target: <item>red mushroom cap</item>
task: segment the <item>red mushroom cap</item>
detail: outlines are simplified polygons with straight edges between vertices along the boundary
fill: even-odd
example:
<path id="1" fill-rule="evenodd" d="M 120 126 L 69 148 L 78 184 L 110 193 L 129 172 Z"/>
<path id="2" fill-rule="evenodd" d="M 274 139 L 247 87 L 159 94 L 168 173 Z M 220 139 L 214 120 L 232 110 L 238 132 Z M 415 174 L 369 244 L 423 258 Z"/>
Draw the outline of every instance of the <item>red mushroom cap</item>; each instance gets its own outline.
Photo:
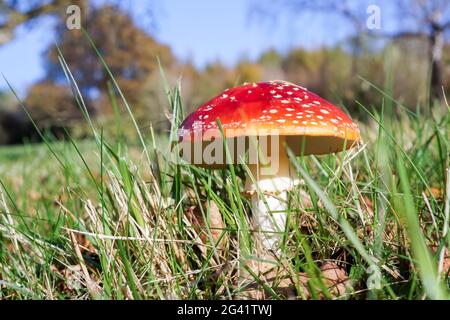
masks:
<path id="1" fill-rule="evenodd" d="M 245 135 L 271 135 L 271 130 L 276 131 L 278 135 L 286 137 L 286 141 L 294 152 L 305 154 L 321 154 L 335 152 L 351 147 L 360 140 L 360 134 L 357 125 L 339 108 L 303 87 L 284 81 L 274 81 L 245 84 L 226 90 L 201 106 L 187 117 L 180 126 L 178 133 L 180 140 L 195 142 L 208 139 L 204 133 L 219 130 L 217 119 L 222 123 L 224 137 L 229 138 Z M 304 145 L 299 148 L 299 140 Z"/>

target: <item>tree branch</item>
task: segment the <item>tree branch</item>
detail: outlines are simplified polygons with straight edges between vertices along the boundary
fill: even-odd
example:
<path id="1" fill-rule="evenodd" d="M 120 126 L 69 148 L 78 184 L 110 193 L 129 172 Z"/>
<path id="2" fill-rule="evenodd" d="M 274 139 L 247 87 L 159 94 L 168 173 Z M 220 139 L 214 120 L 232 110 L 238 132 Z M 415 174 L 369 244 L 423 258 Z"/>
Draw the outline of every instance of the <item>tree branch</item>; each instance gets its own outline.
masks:
<path id="1" fill-rule="evenodd" d="M 25 12 L 21 12 L 13 6 L 7 6 L 7 9 L 1 11 L 10 11 L 5 13 L 7 17 L 5 22 L 0 24 L 0 45 L 7 41 L 12 37 L 12 33 L 16 27 L 22 24 L 32 20 L 42 15 L 48 14 L 52 13 L 56 11 L 58 6 L 56 1 L 50 2 L 29 10 Z"/>

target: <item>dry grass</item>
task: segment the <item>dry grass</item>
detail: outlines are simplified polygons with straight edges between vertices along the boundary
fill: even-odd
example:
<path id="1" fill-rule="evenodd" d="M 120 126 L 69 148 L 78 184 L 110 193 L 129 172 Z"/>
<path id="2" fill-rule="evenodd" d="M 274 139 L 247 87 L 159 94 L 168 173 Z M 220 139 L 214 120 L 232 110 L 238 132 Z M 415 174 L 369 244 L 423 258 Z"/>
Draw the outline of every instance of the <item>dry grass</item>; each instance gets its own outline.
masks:
<path id="1" fill-rule="evenodd" d="M 444 299 L 449 297 L 449 272 L 448 267 L 450 191 L 450 114 L 448 104 L 436 105 L 434 115 L 404 112 L 401 118 L 394 117 L 393 109 L 405 110 L 384 93 L 389 109 L 382 104 L 371 111 L 360 105 L 369 115 L 369 120 L 361 124 L 364 145 L 360 149 L 334 155 L 291 158 L 303 183 L 291 192 L 289 202 L 289 224 L 285 231 L 281 257 L 276 259 L 267 252 L 262 252 L 251 228 L 251 212 L 248 200 L 242 193 L 244 168 L 237 166 L 224 170 L 211 171 L 168 161 L 170 147 L 168 136 L 139 131 L 137 145 L 121 136 L 114 138 L 103 135 L 103 130 L 87 119 L 92 131 L 92 140 L 54 142 L 45 137 L 45 144 L 1 149 L 0 157 L 0 299 L 231 299 L 236 298 L 311 299 Z M 179 89 L 167 90 L 172 116 L 172 135 L 183 115 Z M 119 90 L 123 108 L 136 126 L 131 109 Z"/>

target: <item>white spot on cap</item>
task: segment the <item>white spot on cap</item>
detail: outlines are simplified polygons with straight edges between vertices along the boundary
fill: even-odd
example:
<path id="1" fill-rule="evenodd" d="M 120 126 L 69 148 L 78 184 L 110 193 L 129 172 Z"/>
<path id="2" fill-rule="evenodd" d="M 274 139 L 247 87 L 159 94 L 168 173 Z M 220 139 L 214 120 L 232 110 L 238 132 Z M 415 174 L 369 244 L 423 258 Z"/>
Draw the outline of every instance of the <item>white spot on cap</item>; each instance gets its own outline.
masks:
<path id="1" fill-rule="evenodd" d="M 233 96 L 231 96 L 230 99 L 231 101 L 235 101 L 237 99 Z"/>
<path id="2" fill-rule="evenodd" d="M 276 113 L 279 111 L 276 109 L 272 109 L 268 111 L 271 113 Z"/>
<path id="3" fill-rule="evenodd" d="M 204 118 L 205 119 L 209 118 L 209 115 L 205 115 Z"/>
<path id="4" fill-rule="evenodd" d="M 319 119 L 323 119 L 323 116 L 319 115 L 316 117 Z"/>
<path id="5" fill-rule="evenodd" d="M 281 103 L 286 104 L 287 104 L 291 101 L 287 100 L 281 100 Z"/>
<path id="6" fill-rule="evenodd" d="M 278 94 L 273 96 L 275 98 L 281 98 L 282 96 Z"/>
<path id="7" fill-rule="evenodd" d="M 201 129 L 203 125 L 203 122 L 201 121 L 194 121 L 194 122 L 192 126 L 192 127 L 194 131 L 198 129 Z"/>
<path id="8" fill-rule="evenodd" d="M 227 98 L 229 96 L 226 94 L 222 94 L 222 98 Z"/>
<path id="9" fill-rule="evenodd" d="M 287 120 L 283 119 L 278 119 L 275 121 L 282 123 L 283 123 Z"/>
<path id="10" fill-rule="evenodd" d="M 328 110 L 324 109 L 320 109 L 320 112 L 324 114 L 329 114 L 330 112 Z"/>
<path id="11" fill-rule="evenodd" d="M 287 108 L 284 110 L 289 111 L 293 111 L 296 109 L 291 108 Z"/>
<path id="12" fill-rule="evenodd" d="M 332 118 L 331 120 L 330 118 L 330 121 L 336 124 L 340 122 L 336 119 Z"/>

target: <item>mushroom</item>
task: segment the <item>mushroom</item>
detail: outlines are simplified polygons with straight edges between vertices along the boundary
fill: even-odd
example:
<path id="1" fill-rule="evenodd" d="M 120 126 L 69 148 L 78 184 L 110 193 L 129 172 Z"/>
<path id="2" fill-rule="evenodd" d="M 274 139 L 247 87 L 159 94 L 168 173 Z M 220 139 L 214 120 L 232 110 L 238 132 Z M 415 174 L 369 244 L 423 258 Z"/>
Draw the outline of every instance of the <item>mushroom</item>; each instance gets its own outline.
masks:
<path id="1" fill-rule="evenodd" d="M 246 163 L 248 167 L 244 189 L 251 194 L 251 199 L 254 226 L 260 231 L 262 243 L 266 248 L 277 253 L 280 247 L 279 243 L 286 228 L 288 191 L 298 182 L 291 167 L 285 146 L 289 147 L 294 155 L 317 155 L 337 152 L 353 147 L 360 139 L 359 128 L 344 112 L 334 105 L 302 87 L 285 81 L 272 81 L 246 84 L 229 89 L 202 105 L 183 121 L 178 131 L 179 145 L 184 159 L 197 165 L 210 168 L 226 168 L 229 159 L 234 163 L 239 163 L 247 157 Z M 229 148 L 229 158 L 225 155 L 223 136 Z M 223 126 L 220 130 L 218 118 Z"/>

